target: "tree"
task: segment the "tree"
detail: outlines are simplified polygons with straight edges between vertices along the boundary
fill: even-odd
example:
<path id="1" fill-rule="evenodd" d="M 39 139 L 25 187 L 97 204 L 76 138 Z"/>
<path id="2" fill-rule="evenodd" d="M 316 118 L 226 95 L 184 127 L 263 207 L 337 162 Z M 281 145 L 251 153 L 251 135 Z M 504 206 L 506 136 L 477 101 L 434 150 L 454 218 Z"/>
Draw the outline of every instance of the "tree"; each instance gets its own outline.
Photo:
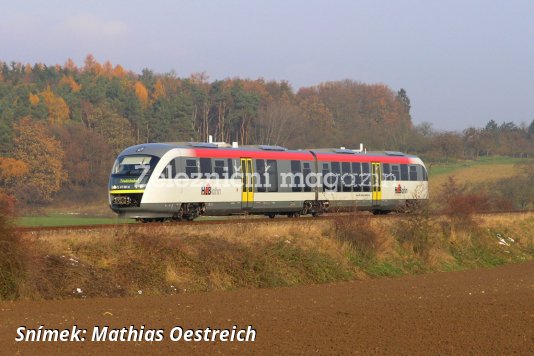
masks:
<path id="1" fill-rule="evenodd" d="M 498 129 L 498 125 L 494 120 L 490 120 L 487 124 L 485 128 L 486 131 L 496 131 Z"/>
<path id="2" fill-rule="evenodd" d="M 167 96 L 164 84 L 162 83 L 161 79 L 158 79 L 155 84 L 154 87 L 154 91 L 153 95 L 154 99 L 164 98 Z"/>
<path id="3" fill-rule="evenodd" d="M 136 96 L 144 107 L 148 105 L 148 92 L 145 86 L 139 81 L 137 81 L 134 86 Z"/>
<path id="4" fill-rule="evenodd" d="M 70 110 L 64 99 L 54 94 L 49 86 L 41 93 L 41 95 L 48 110 L 49 120 L 50 124 L 60 125 L 64 124 L 69 118 Z"/>
<path id="5" fill-rule="evenodd" d="M 81 87 L 81 85 L 76 82 L 73 78 L 72 76 L 63 76 L 63 77 L 59 83 L 60 85 L 64 85 L 68 86 L 73 93 L 76 93 L 80 91 Z"/>
<path id="6" fill-rule="evenodd" d="M 64 66 L 65 70 L 69 72 L 74 73 L 78 71 L 77 65 L 75 63 L 71 58 L 68 58 Z"/>
<path id="7" fill-rule="evenodd" d="M 84 62 L 84 69 L 83 67 L 84 72 L 89 72 L 93 73 L 97 75 L 100 75 L 102 71 L 102 67 L 96 60 L 92 54 L 88 54 Z"/>
<path id="8" fill-rule="evenodd" d="M 33 106 L 37 106 L 39 104 L 40 100 L 39 96 L 31 93 L 29 95 L 29 100 L 31 105 Z"/>
<path id="9" fill-rule="evenodd" d="M 448 162 L 450 158 L 455 157 L 461 156 L 462 150 L 462 142 L 460 137 L 458 133 L 452 132 L 443 132 L 436 135 L 433 141 L 433 145 L 440 151 L 441 157 L 445 158 L 445 161 Z"/>
<path id="10" fill-rule="evenodd" d="M 294 147 L 302 148 L 315 147 L 326 147 L 330 145 L 330 140 L 336 136 L 336 130 L 334 118 L 332 113 L 321 100 L 317 95 L 311 95 L 299 100 L 298 105 L 300 117 L 290 124 L 300 130 L 300 134 L 296 136 L 292 143 Z M 347 143 L 347 145 L 356 145 L 356 143 Z"/>
<path id="11" fill-rule="evenodd" d="M 258 115 L 258 124 L 256 128 L 256 142 L 260 142 L 264 144 L 277 145 L 286 146 L 290 138 L 297 136 L 301 125 L 297 125 L 297 123 L 300 118 L 300 112 L 297 106 L 291 104 L 287 98 L 283 98 L 273 101 L 260 110 Z"/>
<path id="12" fill-rule="evenodd" d="M 402 88 L 398 91 L 397 96 L 398 100 L 403 104 L 405 112 L 406 111 L 409 115 L 411 108 L 410 100 L 405 89 L 403 88 Z"/>
<path id="13" fill-rule="evenodd" d="M 473 127 L 469 127 L 463 131 L 464 149 L 468 155 L 476 159 L 477 159 L 482 149 L 481 135 L 480 131 Z"/>
<path id="14" fill-rule="evenodd" d="M 28 172 L 28 168 L 27 164 L 19 160 L 7 157 L 0 157 L 0 209 L 5 208 L 9 213 L 14 211 L 16 201 L 15 196 L 17 182 Z"/>
<path id="15" fill-rule="evenodd" d="M 32 121 L 29 117 L 25 117 L 14 125 L 15 138 L 14 157 L 27 165 L 28 169 L 27 175 L 21 180 L 18 192 L 26 202 L 46 203 L 52 200 L 53 195 L 59 191 L 67 176 L 63 169 L 63 164 L 64 152 L 59 142 L 48 134 L 44 123 Z"/>
<path id="16" fill-rule="evenodd" d="M 528 137 L 530 138 L 534 138 L 534 118 L 528 128 Z"/>
<path id="17" fill-rule="evenodd" d="M 68 152 L 63 161 L 64 169 L 68 175 L 68 180 L 66 183 L 69 187 L 78 186 L 76 187 L 97 186 L 105 186 L 108 178 L 109 170 L 116 154 L 107 143 L 105 139 L 98 133 L 86 127 L 81 123 L 70 122 L 62 127 L 53 127 L 54 136 L 58 138 L 61 142 L 65 152 Z"/>
<path id="18" fill-rule="evenodd" d="M 102 137 L 112 149 L 115 155 L 117 154 L 125 148 L 135 143 L 132 134 L 132 128 L 129 121 L 114 111 L 108 106 L 101 106 L 91 110 L 86 119 L 87 126 Z"/>

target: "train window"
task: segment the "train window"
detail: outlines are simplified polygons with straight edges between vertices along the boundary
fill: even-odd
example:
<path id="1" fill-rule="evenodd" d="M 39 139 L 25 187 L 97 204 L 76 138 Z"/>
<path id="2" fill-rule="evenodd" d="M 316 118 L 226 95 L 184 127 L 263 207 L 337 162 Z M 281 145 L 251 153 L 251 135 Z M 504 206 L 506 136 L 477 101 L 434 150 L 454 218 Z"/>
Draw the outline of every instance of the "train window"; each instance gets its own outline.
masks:
<path id="1" fill-rule="evenodd" d="M 216 174 L 216 178 L 219 179 L 224 179 L 225 177 L 226 170 L 225 169 L 225 160 L 214 159 L 214 173 Z"/>
<path id="2" fill-rule="evenodd" d="M 200 158 L 200 166 L 201 178 L 208 178 L 208 174 L 209 175 L 211 176 L 212 170 L 211 162 L 211 158 Z"/>
<path id="3" fill-rule="evenodd" d="M 351 192 L 353 183 L 352 181 L 353 181 L 351 173 L 351 167 L 350 162 L 342 162 L 341 166 L 342 170 L 342 177 L 341 179 L 343 187 L 343 192 Z"/>
<path id="4" fill-rule="evenodd" d="M 383 163 L 382 166 L 382 170 L 383 176 L 382 180 L 385 181 L 389 180 L 393 180 L 391 174 L 391 169 L 390 164 L 387 163 Z"/>
<path id="5" fill-rule="evenodd" d="M 328 163 L 323 163 L 321 164 L 322 168 L 321 173 L 323 181 L 323 191 L 326 191 L 327 189 L 326 183 L 327 174 L 330 173 L 330 167 Z"/>
<path id="6" fill-rule="evenodd" d="M 428 177 L 426 168 L 425 167 L 421 165 L 417 165 L 418 170 L 420 171 L 418 175 L 420 178 L 419 180 L 426 181 L 428 181 Z"/>
<path id="7" fill-rule="evenodd" d="M 302 177 L 301 162 L 297 160 L 292 160 L 291 163 L 291 172 L 294 176 L 295 178 L 294 180 L 295 186 L 292 187 L 292 191 L 295 192 L 301 192 L 302 190 Z"/>
<path id="8" fill-rule="evenodd" d="M 309 192 L 312 190 L 312 186 L 315 182 L 316 181 L 312 181 L 311 170 L 310 162 L 303 162 L 303 169 L 304 189 L 305 192 Z"/>
<path id="9" fill-rule="evenodd" d="M 199 178 L 198 174 L 199 170 L 198 159 L 194 158 L 188 158 L 184 161 L 186 162 L 185 172 L 188 177 L 194 179 Z"/>
<path id="10" fill-rule="evenodd" d="M 326 191 L 331 191 L 335 189 L 335 182 L 336 182 L 330 171 L 330 163 L 323 163 L 323 172 L 322 170 L 323 176 L 323 189 L 326 193 Z"/>
<path id="11" fill-rule="evenodd" d="M 410 165 L 409 168 L 409 180 L 412 181 L 416 181 L 418 180 L 417 167 L 414 165 Z"/>
<path id="12" fill-rule="evenodd" d="M 228 159 L 227 161 L 228 165 L 228 178 L 232 178 L 232 177 L 234 173 L 234 161 L 232 159 Z M 238 168 L 237 170 L 239 170 Z"/>
<path id="13" fill-rule="evenodd" d="M 268 191 L 271 192 L 277 192 L 278 190 L 278 174 L 277 161 L 275 160 L 267 160 L 266 169 L 267 174 L 268 172 L 268 186 L 269 184 Z"/>
<path id="14" fill-rule="evenodd" d="M 118 158 L 115 163 L 112 169 L 112 175 L 129 176 L 141 176 L 144 172 L 145 176 L 149 176 L 152 172 L 158 162 L 159 158 L 151 156 L 142 155 L 140 156 L 123 156 Z M 144 171 L 148 167 L 148 172 Z"/>
<path id="15" fill-rule="evenodd" d="M 391 170 L 392 178 L 394 178 L 394 180 L 398 181 L 400 180 L 400 176 L 399 165 L 396 165 L 392 164 L 391 166 Z"/>
<path id="16" fill-rule="evenodd" d="M 406 181 L 410 180 L 409 179 L 408 169 L 408 165 L 404 164 L 401 164 L 400 167 L 401 176 L 401 180 Z"/>
<path id="17" fill-rule="evenodd" d="M 172 159 L 164 168 L 160 176 L 161 179 L 172 179 L 177 176 L 176 169 L 176 163 L 177 165 L 176 159 Z"/>
<path id="18" fill-rule="evenodd" d="M 362 182 L 361 175 L 361 164 L 358 162 L 354 162 L 350 165 L 352 165 L 352 171 L 354 179 L 354 183 L 353 190 L 355 192 L 360 192 L 361 190 L 361 180 Z"/>
<path id="19" fill-rule="evenodd" d="M 361 178 L 362 176 L 362 181 L 361 183 L 363 192 L 370 192 L 371 190 L 371 180 L 370 167 L 369 163 L 361 163 L 362 169 Z"/>
<path id="20" fill-rule="evenodd" d="M 333 183 L 337 184 L 333 190 L 340 192 L 341 192 L 341 178 L 340 180 L 341 171 L 340 162 L 333 162 L 331 163 L 332 173 L 336 176 L 332 178 L 334 179 L 334 182 Z"/>
<path id="21" fill-rule="evenodd" d="M 256 185 L 256 191 L 259 192 L 266 192 L 265 183 L 266 185 L 265 168 L 265 160 L 256 159 L 256 172 L 259 178 Z"/>

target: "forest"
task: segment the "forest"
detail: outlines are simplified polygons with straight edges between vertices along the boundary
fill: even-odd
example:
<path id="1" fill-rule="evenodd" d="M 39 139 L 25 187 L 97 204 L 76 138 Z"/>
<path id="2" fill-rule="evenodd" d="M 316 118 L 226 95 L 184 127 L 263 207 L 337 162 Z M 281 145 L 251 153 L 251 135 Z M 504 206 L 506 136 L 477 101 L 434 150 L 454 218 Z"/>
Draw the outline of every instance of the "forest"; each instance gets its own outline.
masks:
<path id="1" fill-rule="evenodd" d="M 23 205 L 47 205 L 60 195 L 64 199 L 86 196 L 104 196 L 109 172 L 114 158 L 123 148 L 137 143 L 205 141 L 209 134 L 217 141 L 238 141 L 240 145 L 259 144 L 281 145 L 290 148 L 335 147 L 358 147 L 360 142 L 369 150 L 396 150 L 419 155 L 428 162 L 442 162 L 496 155 L 520 157 L 531 157 L 534 153 L 534 122 L 517 124 L 512 120 L 500 123 L 490 120 L 484 128 L 469 127 L 460 132 L 434 130 L 429 123 L 414 125 L 410 113 L 411 105 L 408 93 L 403 88 L 396 92 L 384 84 L 367 84 L 352 80 L 326 82 L 294 91 L 289 82 L 238 78 L 210 81 L 207 73 L 195 73 L 186 78 L 180 78 L 173 72 L 161 74 L 145 69 L 139 74 L 108 62 L 100 63 L 89 54 L 81 67 L 69 58 L 64 65 L 29 64 L 0 62 L 0 199 L 12 205 L 17 202 Z"/>

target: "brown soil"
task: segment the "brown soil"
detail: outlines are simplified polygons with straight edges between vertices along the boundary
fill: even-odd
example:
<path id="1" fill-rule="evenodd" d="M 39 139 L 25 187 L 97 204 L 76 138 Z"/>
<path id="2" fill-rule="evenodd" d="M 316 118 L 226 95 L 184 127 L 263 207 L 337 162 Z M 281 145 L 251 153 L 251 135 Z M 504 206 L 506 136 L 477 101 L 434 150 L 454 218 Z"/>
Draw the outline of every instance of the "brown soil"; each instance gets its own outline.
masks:
<path id="1" fill-rule="evenodd" d="M 202 293 L 184 293 L 173 296 L 33 302 L 0 302 L 0 353 L 5 355 L 66 354 L 182 354 L 232 354 L 410 354 L 534 354 L 534 262 L 483 270 L 432 274 L 397 278 L 289 288 Z M 127 327 L 133 325 L 166 330 L 165 341 L 152 343 L 142 342 L 37 342 L 15 343 L 16 330 L 21 324 L 34 329 L 43 323 L 46 327 L 70 328 L 74 324 L 92 331 L 93 326 Z M 230 327 L 235 324 L 243 328 L 250 324 L 258 331 L 255 343 L 170 342 L 167 334 L 172 327 L 179 325 L 189 328 L 209 327 L 216 328 Z"/>

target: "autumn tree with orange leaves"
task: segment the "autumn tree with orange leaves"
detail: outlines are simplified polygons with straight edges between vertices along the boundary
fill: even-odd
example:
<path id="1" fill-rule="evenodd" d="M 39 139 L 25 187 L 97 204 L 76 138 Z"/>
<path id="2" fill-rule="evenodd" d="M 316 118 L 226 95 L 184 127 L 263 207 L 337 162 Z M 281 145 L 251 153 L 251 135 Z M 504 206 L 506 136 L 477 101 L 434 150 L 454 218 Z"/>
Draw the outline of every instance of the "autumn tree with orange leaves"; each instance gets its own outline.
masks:
<path id="1" fill-rule="evenodd" d="M 42 97 L 48 110 L 49 118 L 49 122 L 54 125 L 61 125 L 65 123 L 69 119 L 69 115 L 70 111 L 68 106 L 64 100 L 64 99 L 54 94 L 50 87 L 47 87 L 41 94 Z"/>
<path id="2" fill-rule="evenodd" d="M 137 97 L 144 107 L 148 105 L 148 93 L 147 88 L 139 81 L 134 84 L 135 93 Z"/>
<path id="3" fill-rule="evenodd" d="M 46 125 L 42 122 L 36 122 L 27 116 L 14 125 L 15 139 L 14 158 L 24 163 L 27 167 L 27 173 L 22 176 L 16 185 L 18 193 L 25 202 L 42 203 L 51 202 L 53 194 L 59 191 L 67 176 L 63 169 L 64 152 L 59 141 L 55 139 L 48 134 Z"/>
<path id="4" fill-rule="evenodd" d="M 0 157 L 0 210 L 4 209 L 5 212 L 14 213 L 16 200 L 15 196 L 18 183 L 28 172 L 28 166 L 26 163 L 16 159 L 8 157 Z"/>

